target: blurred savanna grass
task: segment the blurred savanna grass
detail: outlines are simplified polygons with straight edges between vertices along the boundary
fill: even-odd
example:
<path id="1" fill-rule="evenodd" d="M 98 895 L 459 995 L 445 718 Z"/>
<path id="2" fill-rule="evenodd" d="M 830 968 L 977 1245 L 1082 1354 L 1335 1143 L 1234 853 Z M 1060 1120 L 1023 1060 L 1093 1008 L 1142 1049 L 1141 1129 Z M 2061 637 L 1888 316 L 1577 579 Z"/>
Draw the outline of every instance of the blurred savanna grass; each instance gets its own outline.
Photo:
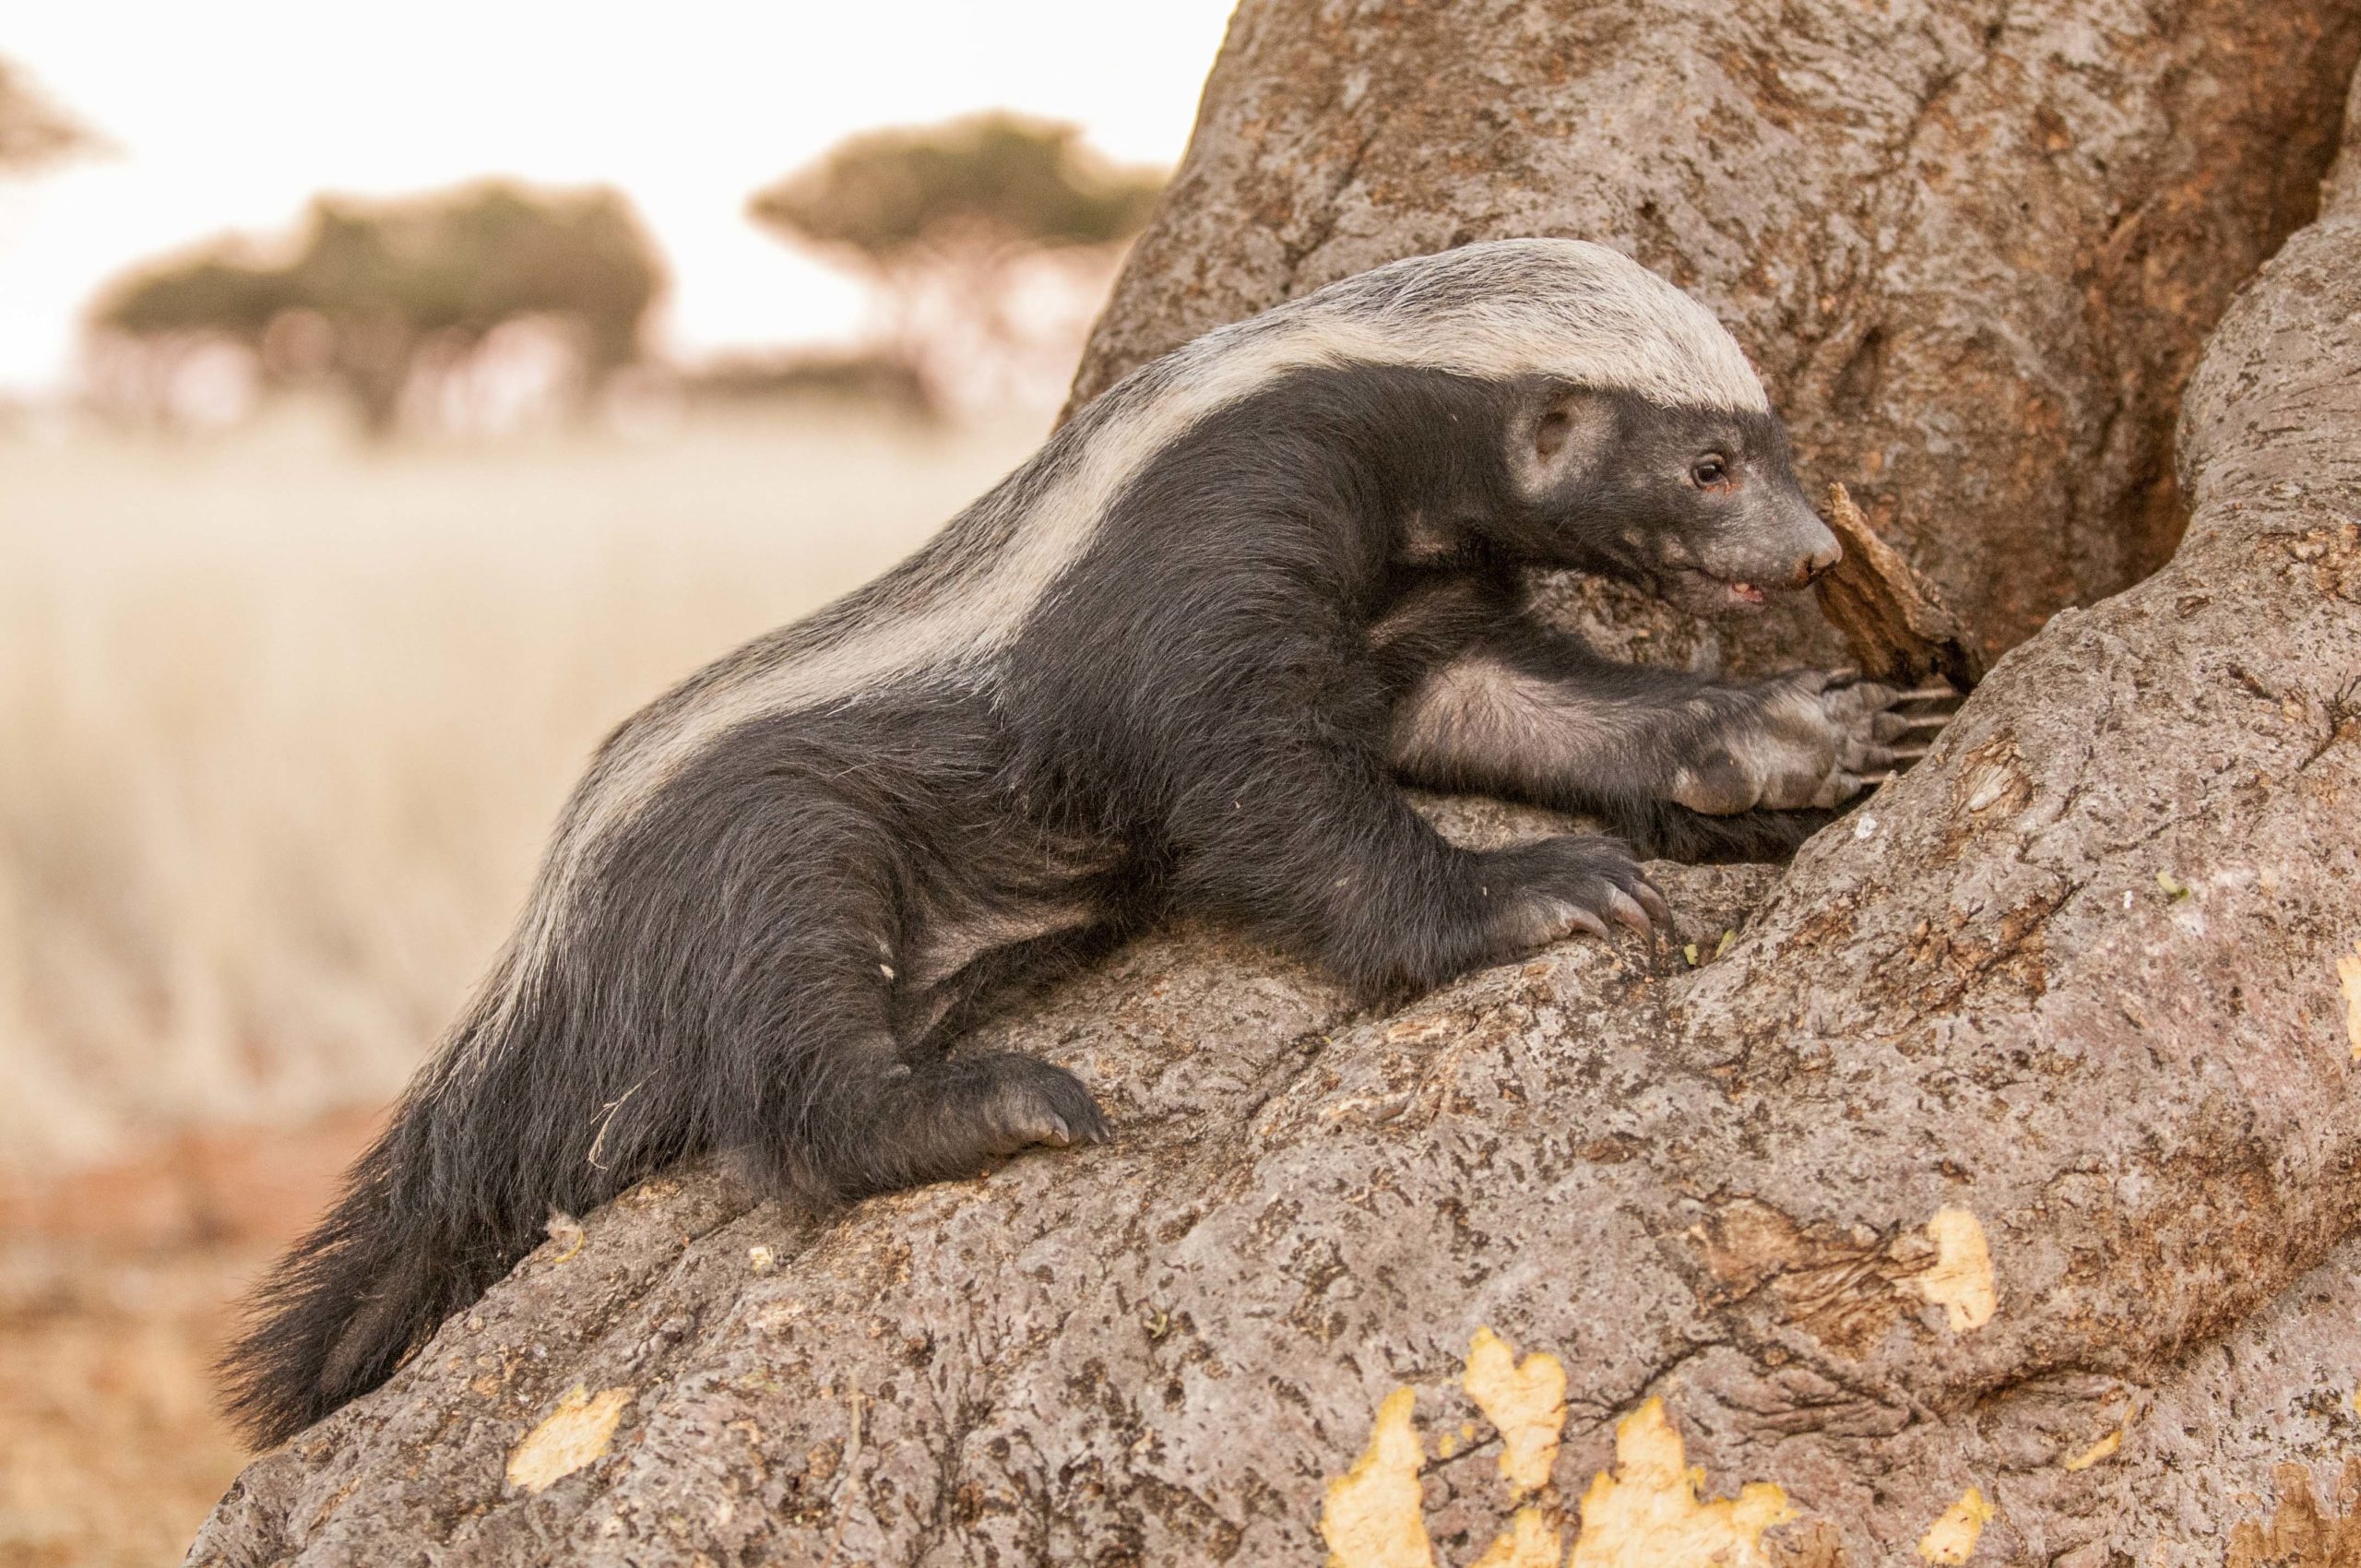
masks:
<path id="1" fill-rule="evenodd" d="M 0 1168 L 119 1158 L 159 1132 L 187 1124 L 288 1123 L 391 1095 L 428 1048 L 514 919 L 548 824 L 600 735 L 642 701 L 747 636 L 812 608 L 906 552 L 1023 453 L 1034 428 L 924 426 L 843 410 L 703 415 L 649 439 L 572 434 L 364 447 L 296 410 L 201 442 L 91 430 L 46 443 L 18 436 L 0 450 Z"/>

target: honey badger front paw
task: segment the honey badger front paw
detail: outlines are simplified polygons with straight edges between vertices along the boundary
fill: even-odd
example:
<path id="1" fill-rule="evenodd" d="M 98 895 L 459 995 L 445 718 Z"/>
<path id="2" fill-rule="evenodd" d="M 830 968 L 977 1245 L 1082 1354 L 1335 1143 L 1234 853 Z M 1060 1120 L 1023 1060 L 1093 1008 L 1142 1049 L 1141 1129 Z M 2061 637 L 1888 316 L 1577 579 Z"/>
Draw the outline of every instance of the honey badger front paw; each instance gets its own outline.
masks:
<path id="1" fill-rule="evenodd" d="M 1669 792 L 1674 802 L 1702 813 L 1725 816 L 1760 807 L 1779 810 L 1832 809 L 1860 791 L 1867 773 L 1886 769 L 1896 760 L 1890 744 L 1904 733 L 1908 721 L 1892 710 L 1903 695 L 1892 687 L 1867 681 L 1841 681 L 1822 671 L 1804 671 L 1778 676 L 1746 690 L 1746 700 L 1703 739 L 1694 756 L 1678 771 Z"/>
<path id="2" fill-rule="evenodd" d="M 1584 834 L 1560 836 L 1491 852 L 1488 897 L 1501 901 L 1498 931 L 1505 954 L 1523 953 L 1581 931 L 1605 939 L 1613 921 L 1644 935 L 1669 919 L 1669 908 L 1626 846 L 1604 836 Z"/>

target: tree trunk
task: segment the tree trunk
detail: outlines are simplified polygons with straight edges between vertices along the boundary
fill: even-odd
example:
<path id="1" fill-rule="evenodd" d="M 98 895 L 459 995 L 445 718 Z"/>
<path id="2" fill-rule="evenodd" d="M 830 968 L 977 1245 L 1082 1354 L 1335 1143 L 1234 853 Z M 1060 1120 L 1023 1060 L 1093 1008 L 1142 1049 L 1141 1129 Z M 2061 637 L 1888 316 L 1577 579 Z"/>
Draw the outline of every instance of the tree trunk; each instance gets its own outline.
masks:
<path id="1" fill-rule="evenodd" d="M 1213 934 L 1145 940 L 979 1042 L 1048 1053 L 1102 1090 L 1118 1142 L 802 1221 L 698 1171 L 648 1182 L 531 1257 L 384 1388 L 254 1464 L 197 1539 L 194 1563 L 1189 1562 L 1511 1565 L 1675 1562 L 2331 1563 L 2361 1544 L 2335 1466 L 2361 1449 L 2361 160 L 2348 160 L 2329 205 L 2227 312 L 2185 397 L 2177 451 L 2188 531 L 2163 570 L 2008 652 L 1926 762 L 1774 871 L 1665 869 L 1680 934 L 1654 951 L 1576 942 L 1464 980 L 1392 1016 L 1358 1016 L 1317 979 Z M 2053 21 L 1868 37 L 1853 6 L 1790 4 L 1763 64 L 1718 6 L 1642 29 L 1615 6 L 1573 13 L 1604 64 L 1506 30 L 1496 52 L 1388 82 L 1363 29 L 1405 45 L 1453 24 L 1439 10 L 1373 11 L 1347 25 L 1249 0 L 1212 87 L 1198 147 L 1085 376 L 1249 303 L 1242 277 L 1282 290 L 1382 258 L 1370 196 L 1226 209 L 1217 169 L 1313 159 L 1314 185 L 1493 215 L 1480 232 L 1543 226 L 1512 189 L 1604 190 L 1602 170 L 1660 193 L 1634 237 L 1747 326 L 1819 453 L 1880 452 L 1897 533 L 1996 640 L 2139 566 L 2151 461 L 2194 332 L 2299 200 L 2261 151 L 2327 145 L 2326 55 L 2351 55 L 2349 21 L 2253 23 L 2232 6 L 2021 6 Z M 1316 111 L 1333 82 L 1336 113 L 1386 98 L 1357 164 L 1323 162 Z M 1157 267 L 1201 217 L 1230 213 L 1192 294 Z M 1438 809 L 1467 837 L 1532 830 L 1531 815 L 1464 802 Z M 2137 232 L 2121 254 L 2068 244 L 2083 216 Z M 1721 199 L 1785 147 L 1787 180 Z M 2024 588 L 1991 569 L 2041 540 Z M 1883 368 L 1842 375 L 1875 325 Z M 1845 306 L 1782 315 L 1825 284 Z M 1297 71 L 1249 92 L 1258 61 Z M 2000 200 L 2041 215 L 2001 232 Z M 1935 496 L 1955 533 L 1930 547 Z"/>

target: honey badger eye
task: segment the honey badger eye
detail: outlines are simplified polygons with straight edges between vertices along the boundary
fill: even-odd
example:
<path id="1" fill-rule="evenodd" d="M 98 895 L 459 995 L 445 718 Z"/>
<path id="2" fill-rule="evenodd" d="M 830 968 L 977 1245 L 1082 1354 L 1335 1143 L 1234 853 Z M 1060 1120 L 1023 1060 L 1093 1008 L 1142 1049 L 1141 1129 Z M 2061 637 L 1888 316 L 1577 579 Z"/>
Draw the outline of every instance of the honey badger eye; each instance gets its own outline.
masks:
<path id="1" fill-rule="evenodd" d="M 1701 487 L 1710 487 L 1725 482 L 1727 478 L 1727 471 L 1724 458 L 1716 454 L 1710 454 L 1695 461 L 1691 471 L 1692 481 Z"/>

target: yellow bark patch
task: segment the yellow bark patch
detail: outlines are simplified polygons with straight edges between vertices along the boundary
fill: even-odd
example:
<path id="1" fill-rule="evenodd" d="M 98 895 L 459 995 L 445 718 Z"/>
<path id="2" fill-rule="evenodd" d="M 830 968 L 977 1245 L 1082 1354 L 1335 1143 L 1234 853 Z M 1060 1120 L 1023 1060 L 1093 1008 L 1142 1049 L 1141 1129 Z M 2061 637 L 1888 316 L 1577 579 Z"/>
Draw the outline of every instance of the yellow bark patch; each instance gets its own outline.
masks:
<path id="1" fill-rule="evenodd" d="M 546 1226 L 547 1235 L 559 1248 L 549 1260 L 553 1264 L 562 1264 L 569 1261 L 580 1253 L 586 1241 L 586 1230 L 579 1220 L 561 1210 L 552 1209 Z"/>
<path id="2" fill-rule="evenodd" d="M 2119 1430 L 2110 1432 L 2081 1452 L 2064 1461 L 2063 1468 L 2070 1472 L 2078 1472 L 2091 1467 L 2113 1456 L 2120 1448 L 2125 1434 Z"/>
<path id="3" fill-rule="evenodd" d="M 2361 941 L 2356 941 L 2354 953 L 2338 959 L 2337 971 L 2346 1007 L 2346 1025 L 2353 1061 L 2361 1062 Z"/>
<path id="4" fill-rule="evenodd" d="M 1938 1211 L 1924 1228 L 1938 1251 L 1934 1263 L 1908 1281 L 1928 1301 L 1944 1307 L 1950 1329 L 1958 1334 L 1982 1327 L 1994 1314 L 1997 1303 L 1995 1277 L 1986 1235 L 1976 1217 L 1964 1207 L 1948 1206 Z"/>
<path id="5" fill-rule="evenodd" d="M 1498 1464 L 1514 1497 L 1538 1490 L 1548 1481 L 1560 1442 L 1564 1420 L 1565 1371 L 1555 1357 L 1536 1351 L 1519 1363 L 1512 1348 L 1487 1326 L 1477 1329 L 1466 1360 L 1464 1389 L 1501 1434 L 1503 1446 Z"/>
<path id="6" fill-rule="evenodd" d="M 623 1413 L 636 1395 L 630 1387 L 610 1388 L 591 1396 L 584 1384 L 576 1384 L 562 1396 L 554 1412 L 535 1428 L 509 1455 L 505 1475 L 510 1485 L 536 1493 L 603 1456 Z"/>
<path id="7" fill-rule="evenodd" d="M 1972 1555 L 1984 1526 L 1996 1514 L 1976 1488 L 1971 1487 L 1928 1527 L 1918 1545 L 1918 1555 L 1928 1563 L 1947 1565 L 1965 1564 Z"/>
<path id="8" fill-rule="evenodd" d="M 1412 1421 L 1416 1391 L 1406 1387 L 1395 1390 L 1382 1404 L 1368 1448 L 1349 1471 L 1328 1483 L 1320 1526 L 1329 1549 L 1331 1568 L 1433 1568 L 1434 1557 L 1422 1515 L 1418 1474 L 1424 1461 L 1420 1441 Z"/>
<path id="9" fill-rule="evenodd" d="M 1509 1530 L 1499 1537 L 1471 1568 L 1559 1568 L 1561 1560 L 1560 1533 L 1538 1508 L 1529 1506 L 1519 1509 L 1512 1518 Z"/>
<path id="10" fill-rule="evenodd" d="M 1581 1504 L 1581 1528 L 1568 1568 L 1768 1568 L 1761 1538 L 1765 1530 L 1796 1517 L 1780 1488 L 1768 1482 L 1746 1485 L 1736 1498 L 1705 1503 L 1700 1496 L 1703 1472 L 1687 1468 L 1683 1441 L 1667 1416 L 1661 1398 L 1651 1398 L 1617 1425 L 1615 1472 L 1600 1471 L 1593 1479 Z"/>

